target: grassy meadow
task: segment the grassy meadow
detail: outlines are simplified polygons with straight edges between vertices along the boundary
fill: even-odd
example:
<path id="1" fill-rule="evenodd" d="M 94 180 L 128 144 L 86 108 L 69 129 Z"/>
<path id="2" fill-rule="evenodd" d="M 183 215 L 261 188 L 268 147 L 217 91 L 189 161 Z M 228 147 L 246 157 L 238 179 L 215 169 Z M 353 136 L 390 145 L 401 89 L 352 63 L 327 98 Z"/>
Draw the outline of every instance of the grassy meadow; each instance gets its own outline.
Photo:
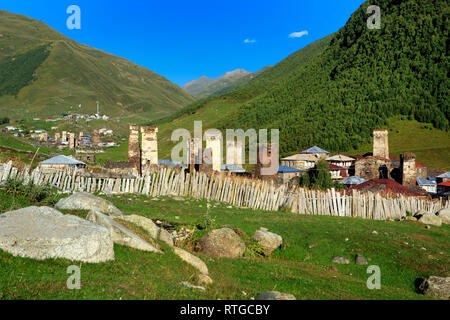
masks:
<path id="1" fill-rule="evenodd" d="M 52 259 L 41 261 L 16 257 L 0 250 L 0 299 L 237 299 L 248 300 L 256 297 L 259 292 L 273 290 L 294 294 L 299 299 L 430 299 L 416 292 L 415 282 L 429 275 L 449 276 L 450 250 L 450 227 L 446 225 L 429 229 L 417 222 L 373 221 L 351 218 L 303 215 L 284 212 L 254 211 L 248 209 L 230 208 L 224 204 L 211 202 L 211 208 L 207 208 L 207 202 L 191 199 L 176 201 L 168 197 L 163 197 L 156 201 L 146 197 L 125 195 L 112 198 L 113 203 L 126 214 L 136 213 L 180 228 L 184 227 L 196 230 L 191 238 L 180 245 L 192 252 L 196 247 L 198 239 L 208 231 L 202 228 L 207 220 L 214 228 L 225 227 L 238 228 L 247 245 L 247 250 L 241 259 L 218 258 L 195 253 L 208 265 L 210 277 L 215 281 L 203 292 L 179 286 L 179 282 L 186 281 L 196 284 L 198 271 L 178 258 L 162 243 L 165 254 L 144 252 L 115 244 L 115 261 L 96 264 L 73 262 L 61 259 Z M 268 257 L 261 256 L 251 237 L 258 227 L 265 227 L 283 237 L 283 246 Z M 369 265 L 378 265 L 381 271 L 381 290 L 369 290 L 366 285 L 367 277 L 367 266 L 354 264 L 354 258 L 357 253 L 367 257 Z M 74 264 L 81 267 L 81 290 L 66 289 L 67 267 Z M 16 199 L 11 204 L 11 197 L 2 192 L 0 196 L 0 212 L 33 204 L 28 198 Z M 347 265 L 338 265 L 331 262 L 334 256 L 343 256 L 352 261 Z M 138 227 L 131 228 L 145 239 L 148 235 Z M 85 217 L 86 211 L 63 211 Z M 49 205 L 63 196 L 59 196 L 41 204 Z"/>

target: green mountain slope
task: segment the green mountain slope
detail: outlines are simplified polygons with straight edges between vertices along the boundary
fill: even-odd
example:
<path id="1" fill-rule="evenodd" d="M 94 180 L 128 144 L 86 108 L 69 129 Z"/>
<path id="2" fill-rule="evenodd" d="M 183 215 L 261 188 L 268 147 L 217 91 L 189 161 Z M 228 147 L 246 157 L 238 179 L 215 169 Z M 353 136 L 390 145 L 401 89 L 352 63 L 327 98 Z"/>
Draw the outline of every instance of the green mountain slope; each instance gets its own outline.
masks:
<path id="1" fill-rule="evenodd" d="M 124 59 L 78 43 L 64 36 L 40 21 L 4 11 L 0 11 L 0 114 L 16 117 L 49 116 L 72 111 L 82 113 L 96 113 L 96 101 L 100 102 L 102 113 L 112 116 L 121 116 L 135 114 L 153 119 L 171 114 L 194 100 L 188 93 L 158 74 Z"/>
<path id="2" fill-rule="evenodd" d="M 448 150 L 450 143 L 448 132 L 450 115 L 448 94 L 449 90 L 448 24 L 449 2 L 430 0 L 382 0 L 377 3 L 382 11 L 382 30 L 368 30 L 366 21 L 369 16 L 366 12 L 369 3 L 364 3 L 350 18 L 344 27 L 334 34 L 297 52 L 243 86 L 225 95 L 194 104 L 178 112 L 179 117 L 173 123 L 189 123 L 203 115 L 215 115 L 214 121 L 206 121 L 206 126 L 215 126 L 221 129 L 230 128 L 280 128 L 280 149 L 282 155 L 290 154 L 312 145 L 318 145 L 331 151 L 343 151 L 354 150 L 370 142 L 372 129 L 390 126 L 389 119 L 401 115 L 411 120 L 432 124 L 436 128 L 445 131 L 440 140 L 443 148 Z M 171 128 L 173 124 L 163 124 L 163 127 Z"/>

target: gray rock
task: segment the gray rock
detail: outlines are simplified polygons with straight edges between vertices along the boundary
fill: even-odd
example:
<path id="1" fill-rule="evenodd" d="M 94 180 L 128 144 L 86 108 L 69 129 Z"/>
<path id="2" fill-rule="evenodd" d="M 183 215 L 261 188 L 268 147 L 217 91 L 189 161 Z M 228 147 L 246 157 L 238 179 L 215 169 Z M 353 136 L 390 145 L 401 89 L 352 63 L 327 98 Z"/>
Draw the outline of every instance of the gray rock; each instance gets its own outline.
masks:
<path id="1" fill-rule="evenodd" d="M 296 300 L 295 296 L 291 294 L 283 293 L 276 291 L 269 291 L 267 292 L 263 292 L 258 295 L 257 300 Z"/>
<path id="2" fill-rule="evenodd" d="M 419 286 L 419 291 L 425 295 L 445 299 L 450 299 L 450 277 L 442 277 L 430 276 L 423 281 Z"/>
<path id="3" fill-rule="evenodd" d="M 199 274 L 198 279 L 198 283 L 202 285 L 208 285 L 213 283 L 213 280 L 207 275 L 203 274 Z"/>
<path id="4" fill-rule="evenodd" d="M 351 262 L 346 258 L 341 256 L 337 256 L 332 259 L 333 264 L 334 263 L 343 264 L 348 264 Z"/>
<path id="5" fill-rule="evenodd" d="M 230 228 L 223 228 L 210 231 L 201 239 L 199 243 L 201 248 L 200 252 L 210 255 L 220 257 L 226 257 L 233 258 L 242 256 L 246 248 L 244 241 Z"/>
<path id="6" fill-rule="evenodd" d="M 442 221 L 442 223 L 446 224 L 450 224 L 450 208 L 443 208 L 438 211 L 437 214 Z"/>
<path id="7" fill-rule="evenodd" d="M 153 252 L 162 253 L 162 252 L 155 243 L 151 244 L 145 241 L 126 227 L 113 220 L 111 217 L 105 215 L 100 212 L 96 211 L 90 211 L 86 219 L 100 225 L 106 228 L 110 232 L 113 242 L 116 243 L 134 248 L 139 250 Z"/>
<path id="8" fill-rule="evenodd" d="M 260 229 L 255 232 L 253 239 L 257 241 L 263 250 L 265 254 L 270 254 L 276 249 L 280 247 L 283 241 L 281 236 L 263 229 Z"/>
<path id="9" fill-rule="evenodd" d="M 158 238 L 161 242 L 162 241 L 171 247 L 175 246 L 174 245 L 174 237 L 166 230 L 164 228 L 160 228 Z"/>
<path id="10" fill-rule="evenodd" d="M 114 251 L 113 242 L 110 233 L 103 227 L 72 215 L 64 215 L 55 209 L 47 207 L 35 207 L 33 206 L 5 213 L 0 216 L 0 248 L 16 256 L 32 258 L 40 260 L 50 258 L 63 258 L 75 261 L 95 263 L 114 260 Z"/>
<path id="11" fill-rule="evenodd" d="M 91 210 L 96 211 L 113 216 L 121 216 L 122 214 L 120 210 L 114 206 L 111 202 L 107 200 L 93 195 L 89 193 L 82 192 L 78 192 L 66 198 L 59 200 L 55 206 L 57 209 L 76 210 Z"/>
<path id="12" fill-rule="evenodd" d="M 182 259 L 182 260 L 191 265 L 201 272 L 203 274 L 207 275 L 208 273 L 208 269 L 206 265 L 201 259 L 186 251 L 177 247 L 173 248 L 174 253 Z"/>
<path id="13" fill-rule="evenodd" d="M 439 227 L 441 226 L 442 222 L 441 218 L 432 213 L 427 213 L 423 215 L 418 219 L 418 222 L 423 223 L 421 224 L 431 225 Z"/>
<path id="14" fill-rule="evenodd" d="M 355 258 L 355 263 L 359 265 L 366 265 L 368 264 L 367 259 L 363 256 L 359 254 L 357 254 Z"/>
<path id="15" fill-rule="evenodd" d="M 200 286 L 196 286 L 188 282 L 184 281 L 183 281 L 179 283 L 179 285 L 187 287 L 193 289 L 203 291 L 207 290 L 204 287 Z"/>
<path id="16" fill-rule="evenodd" d="M 149 235 L 156 240 L 159 232 L 159 227 L 150 219 L 139 215 L 133 214 L 131 215 L 124 215 L 117 218 L 118 219 L 126 221 L 134 224 L 142 228 L 149 233 Z"/>

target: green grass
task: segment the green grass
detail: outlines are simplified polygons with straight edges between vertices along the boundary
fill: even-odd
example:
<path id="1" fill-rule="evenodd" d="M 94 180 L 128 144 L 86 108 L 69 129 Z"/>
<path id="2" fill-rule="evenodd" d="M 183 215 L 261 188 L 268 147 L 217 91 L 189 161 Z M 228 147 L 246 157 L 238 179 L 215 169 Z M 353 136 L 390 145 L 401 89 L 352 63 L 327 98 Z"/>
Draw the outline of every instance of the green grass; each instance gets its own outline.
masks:
<path id="1" fill-rule="evenodd" d="M 283 237 L 284 245 L 269 257 L 246 257 L 235 259 L 221 258 L 199 255 L 207 265 L 214 283 L 204 293 L 177 286 L 180 281 L 188 281 L 195 284 L 198 272 L 169 251 L 163 255 L 139 251 L 115 244 L 116 261 L 97 264 L 75 263 L 61 259 L 40 261 L 15 257 L 0 250 L 0 290 L 2 299 L 249 299 L 266 290 L 276 290 L 293 294 L 299 299 L 429 299 L 415 292 L 415 280 L 429 275 L 449 276 L 448 266 L 450 259 L 449 226 L 427 229 L 422 225 L 412 222 L 388 222 L 336 217 L 301 215 L 284 212 L 267 212 L 233 208 L 229 210 L 225 204 L 210 208 L 209 216 L 214 220 L 214 229 L 225 225 L 240 229 L 249 236 L 244 238 L 247 242 L 257 228 L 263 226 Z M 118 196 L 111 200 L 126 214 L 136 213 L 152 218 L 192 227 L 202 223 L 206 212 L 206 201 L 175 201 L 169 198 L 153 201 L 141 196 Z M 354 264 L 354 256 L 358 253 L 364 255 L 369 261 L 369 265 L 378 265 L 381 269 L 381 290 L 369 290 L 366 286 L 367 275 L 365 266 Z M 82 290 L 68 290 L 65 285 L 67 279 L 66 268 L 73 264 L 81 266 Z M 345 256 L 351 260 L 350 265 L 334 265 L 330 260 L 337 255 Z M 206 231 L 197 231 L 192 238 L 197 239 Z M 84 217 L 86 212 L 68 212 L 77 214 Z M 193 242 L 185 244 L 191 249 Z M 330 270 L 331 265 L 339 271 Z M 309 244 L 316 244 L 312 249 Z"/>

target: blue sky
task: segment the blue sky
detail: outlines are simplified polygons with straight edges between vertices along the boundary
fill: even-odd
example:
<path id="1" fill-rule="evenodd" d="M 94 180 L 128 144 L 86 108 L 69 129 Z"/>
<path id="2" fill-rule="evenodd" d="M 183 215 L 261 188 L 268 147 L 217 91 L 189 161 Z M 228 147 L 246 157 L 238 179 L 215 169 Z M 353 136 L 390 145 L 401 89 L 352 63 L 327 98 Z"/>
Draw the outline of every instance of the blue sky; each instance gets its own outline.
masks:
<path id="1" fill-rule="evenodd" d="M 268 65 L 274 65 L 292 53 L 317 40 L 336 31 L 344 25 L 350 16 L 364 1 L 360 0 L 331 1 L 299 0 L 219 0 L 193 0 L 189 1 L 153 0 L 55 0 L 23 1 L 0 0 L 0 9 L 22 14 L 43 21 L 65 35 L 81 43 L 118 55 L 150 69 L 181 86 L 190 80 L 198 78 L 203 75 L 213 78 L 219 76 L 225 72 L 240 68 L 253 72 L 257 71 Z M 81 30 L 69 30 L 66 25 L 66 21 L 69 16 L 66 12 L 67 7 L 73 4 L 81 8 Z"/>

